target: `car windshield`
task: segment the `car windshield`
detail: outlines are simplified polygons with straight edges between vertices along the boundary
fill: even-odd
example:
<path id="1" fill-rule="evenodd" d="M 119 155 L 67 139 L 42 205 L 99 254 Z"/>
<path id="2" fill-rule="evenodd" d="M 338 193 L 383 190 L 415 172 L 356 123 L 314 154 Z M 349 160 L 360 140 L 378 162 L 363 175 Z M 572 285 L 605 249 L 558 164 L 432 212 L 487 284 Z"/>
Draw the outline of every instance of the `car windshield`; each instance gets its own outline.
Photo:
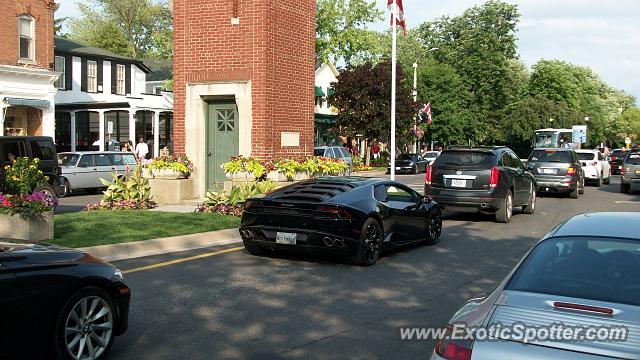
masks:
<path id="1" fill-rule="evenodd" d="M 570 163 L 572 162 L 571 157 L 569 151 L 551 150 L 534 150 L 527 161 L 532 162 L 553 162 Z"/>
<path id="2" fill-rule="evenodd" d="M 60 166 L 74 166 L 77 164 L 78 160 L 81 157 L 77 154 L 58 154 L 58 162 Z"/>
<path id="3" fill-rule="evenodd" d="M 584 237 L 562 237 L 548 239 L 538 244 L 516 271 L 505 289 L 510 290 L 579 298 L 593 300 L 636 305 L 640 304 L 640 241 L 614 238 Z"/>
<path id="4" fill-rule="evenodd" d="M 591 153 L 584 153 L 578 152 L 577 154 L 579 159 L 582 160 L 594 160 L 595 158 L 595 154 L 590 152 Z"/>
<path id="5" fill-rule="evenodd" d="M 640 165 L 640 150 L 635 150 L 626 155 L 627 156 L 624 162 L 628 164 L 636 165 Z"/>
<path id="6" fill-rule="evenodd" d="M 324 156 L 325 152 L 325 149 L 323 148 L 321 149 L 314 149 L 314 156 Z"/>
<path id="7" fill-rule="evenodd" d="M 470 150 L 468 151 L 445 151 L 435 161 L 434 165 L 440 167 L 452 166 L 475 167 L 491 167 L 495 165 L 496 161 L 496 156 L 489 152 L 474 151 Z"/>
<path id="8" fill-rule="evenodd" d="M 400 154 L 397 158 L 397 160 L 407 160 L 411 161 L 415 160 L 416 156 L 415 154 Z"/>

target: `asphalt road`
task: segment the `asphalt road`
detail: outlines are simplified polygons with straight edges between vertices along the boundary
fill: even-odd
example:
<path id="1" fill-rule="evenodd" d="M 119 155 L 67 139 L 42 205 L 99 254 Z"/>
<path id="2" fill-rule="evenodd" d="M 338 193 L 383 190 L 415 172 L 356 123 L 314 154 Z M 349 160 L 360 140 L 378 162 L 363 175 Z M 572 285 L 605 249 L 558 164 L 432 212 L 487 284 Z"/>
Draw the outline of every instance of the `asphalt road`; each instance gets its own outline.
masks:
<path id="1" fill-rule="evenodd" d="M 78 192 L 59 199 L 59 205 L 56 209 L 56 213 L 66 213 L 77 212 L 81 211 L 85 208 L 87 204 L 99 202 L 102 198 L 102 193 L 98 191 L 98 194 L 93 195 L 82 192 Z"/>
<path id="2" fill-rule="evenodd" d="M 426 359 L 434 347 L 435 341 L 400 341 L 400 327 L 443 327 L 449 318 L 467 299 L 485 295 L 493 289 L 531 246 L 555 225 L 572 215 L 588 211 L 640 211 L 640 194 L 625 195 L 618 192 L 619 180 L 615 179 L 611 186 L 591 187 L 577 200 L 556 196 L 540 197 L 536 215 L 515 214 L 510 224 L 494 224 L 492 217 L 474 214 L 446 213 L 442 240 L 436 247 L 414 246 L 384 256 L 375 266 L 369 268 L 357 267 L 327 259 L 320 259 L 301 256 L 271 257 L 253 257 L 241 249 L 216 255 L 217 248 L 116 262 L 122 270 L 203 254 L 207 257 L 131 273 L 124 275 L 133 292 L 129 331 L 115 342 L 110 359 L 160 360 L 169 359 Z M 424 175 L 398 177 L 419 189 Z"/>

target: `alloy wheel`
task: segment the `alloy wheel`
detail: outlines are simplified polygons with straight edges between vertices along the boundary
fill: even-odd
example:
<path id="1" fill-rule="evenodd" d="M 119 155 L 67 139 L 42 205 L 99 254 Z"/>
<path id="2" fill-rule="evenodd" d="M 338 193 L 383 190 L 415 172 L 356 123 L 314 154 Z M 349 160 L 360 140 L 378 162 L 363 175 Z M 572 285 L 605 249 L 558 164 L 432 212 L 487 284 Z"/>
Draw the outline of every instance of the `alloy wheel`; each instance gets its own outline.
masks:
<path id="1" fill-rule="evenodd" d="M 79 300 L 69 313 L 65 323 L 65 344 L 68 352 L 71 357 L 76 360 L 91 360 L 96 359 L 102 355 L 108 346 L 113 335 L 114 318 L 112 310 L 108 303 L 102 297 L 96 296 L 88 296 Z"/>
<path id="2" fill-rule="evenodd" d="M 434 240 L 438 239 L 441 234 L 442 226 L 441 214 L 440 211 L 434 211 L 430 217 L 429 219 L 428 228 L 430 239 Z"/>
<path id="3" fill-rule="evenodd" d="M 506 201 L 506 212 L 507 219 L 510 219 L 512 217 L 513 207 L 513 203 L 511 194 L 508 194 Z"/>
<path id="4" fill-rule="evenodd" d="M 380 232 L 378 227 L 376 223 L 372 223 L 367 226 L 365 237 L 365 257 L 368 262 L 375 262 L 378 257 L 380 249 Z"/>

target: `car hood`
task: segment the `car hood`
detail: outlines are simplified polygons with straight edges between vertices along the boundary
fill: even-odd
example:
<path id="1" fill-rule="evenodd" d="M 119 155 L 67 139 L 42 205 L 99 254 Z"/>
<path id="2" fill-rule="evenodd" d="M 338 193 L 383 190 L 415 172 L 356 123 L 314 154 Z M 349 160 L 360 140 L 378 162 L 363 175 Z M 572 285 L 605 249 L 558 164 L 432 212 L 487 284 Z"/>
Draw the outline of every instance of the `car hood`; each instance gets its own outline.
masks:
<path id="1" fill-rule="evenodd" d="M 102 260 L 82 251 L 68 248 L 52 244 L 17 244 L 0 242 L 0 256 L 16 259 L 28 264 L 41 264 L 80 263 L 104 263 Z"/>

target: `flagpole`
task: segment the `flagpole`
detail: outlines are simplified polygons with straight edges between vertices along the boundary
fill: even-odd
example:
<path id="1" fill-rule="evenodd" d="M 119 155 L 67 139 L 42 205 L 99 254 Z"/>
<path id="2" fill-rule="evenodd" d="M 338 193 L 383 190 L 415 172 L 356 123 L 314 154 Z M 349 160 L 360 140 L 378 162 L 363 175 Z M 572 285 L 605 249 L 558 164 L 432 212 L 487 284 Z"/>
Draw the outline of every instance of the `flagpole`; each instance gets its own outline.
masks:
<path id="1" fill-rule="evenodd" d="M 396 67 L 396 54 L 397 40 L 396 27 L 397 13 L 396 0 L 393 0 L 392 5 L 392 66 L 391 109 L 391 138 L 390 140 L 391 144 L 390 155 L 391 159 L 390 166 L 390 178 L 393 182 L 395 179 L 395 170 L 396 148 L 396 78 L 397 74 Z"/>

